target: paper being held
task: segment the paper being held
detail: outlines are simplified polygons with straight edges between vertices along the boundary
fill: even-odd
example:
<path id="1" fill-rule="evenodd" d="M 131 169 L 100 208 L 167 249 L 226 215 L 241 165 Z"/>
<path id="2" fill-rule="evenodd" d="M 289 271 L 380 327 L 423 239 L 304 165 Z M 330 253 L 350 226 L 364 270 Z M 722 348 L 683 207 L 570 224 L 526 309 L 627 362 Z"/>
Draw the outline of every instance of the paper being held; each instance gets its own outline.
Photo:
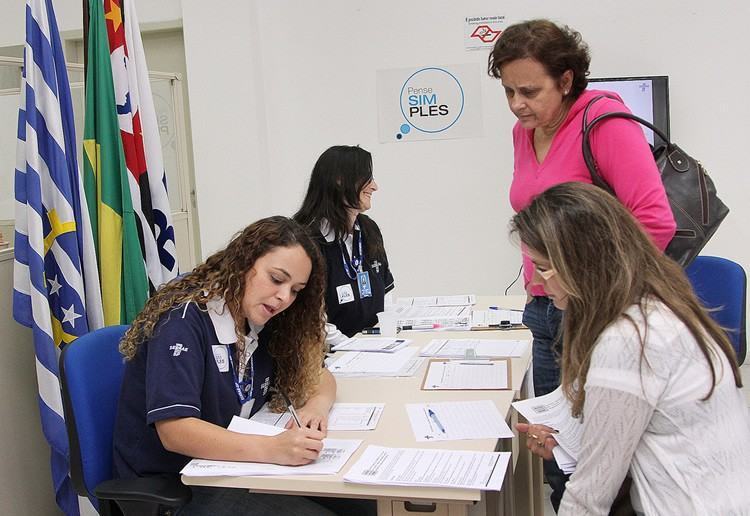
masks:
<path id="1" fill-rule="evenodd" d="M 532 424 L 542 424 L 559 431 L 554 437 L 560 447 L 566 454 L 555 453 L 553 449 L 558 465 L 567 473 L 574 470 L 580 452 L 583 427 L 580 420 L 572 417 L 570 404 L 562 392 L 562 388 L 558 387 L 555 391 L 539 397 L 513 402 L 513 407 Z"/>

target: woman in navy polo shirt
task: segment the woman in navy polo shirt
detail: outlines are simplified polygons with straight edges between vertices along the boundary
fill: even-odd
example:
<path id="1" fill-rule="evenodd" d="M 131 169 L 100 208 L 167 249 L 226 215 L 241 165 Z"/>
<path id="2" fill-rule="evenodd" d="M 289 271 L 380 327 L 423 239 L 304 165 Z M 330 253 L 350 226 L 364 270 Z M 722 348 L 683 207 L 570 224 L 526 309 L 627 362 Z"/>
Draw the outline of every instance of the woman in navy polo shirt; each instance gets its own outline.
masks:
<path id="1" fill-rule="evenodd" d="M 372 194 L 379 188 L 373 177 L 372 158 L 369 152 L 357 146 L 335 146 L 328 149 L 319 157 L 312 171 L 307 192 L 301 208 L 293 217 L 296 221 L 310 228 L 319 244 L 327 266 L 326 302 L 328 321 L 344 334 L 350 336 L 377 322 L 377 313 L 383 311 L 385 294 L 394 288 L 394 280 L 390 271 L 381 233 L 376 223 L 363 213 L 371 208 Z M 329 327 L 328 332 L 329 336 L 336 330 Z"/>
<path id="2" fill-rule="evenodd" d="M 321 366 L 323 359 L 324 314 L 323 310 L 324 264 L 317 246 L 302 227 L 285 217 L 272 217 L 255 222 L 233 238 L 227 248 L 214 254 L 189 274 L 162 287 L 146 304 L 119 346 L 127 361 L 114 437 L 114 465 L 119 478 L 178 473 L 192 457 L 221 460 L 264 462 L 299 466 L 317 459 L 326 431 L 328 413 L 335 398 L 336 386 L 333 376 Z M 193 487 L 193 500 L 177 514 L 334 514 L 326 508 L 306 498 L 252 493 L 239 489 Z M 243 435 L 226 430 L 233 415 L 251 416 L 267 401 L 278 408 L 285 405 L 278 395 L 271 396 L 271 387 L 287 395 L 298 408 L 302 428 L 293 427 L 273 437 Z"/>

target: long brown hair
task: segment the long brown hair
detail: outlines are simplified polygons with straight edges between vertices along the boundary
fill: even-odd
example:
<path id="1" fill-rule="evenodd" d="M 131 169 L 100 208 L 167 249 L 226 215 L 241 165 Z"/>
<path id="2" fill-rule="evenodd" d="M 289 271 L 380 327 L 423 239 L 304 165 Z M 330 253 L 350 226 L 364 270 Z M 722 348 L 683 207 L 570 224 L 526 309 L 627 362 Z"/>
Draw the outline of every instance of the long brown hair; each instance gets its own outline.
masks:
<path id="1" fill-rule="evenodd" d="M 597 339 L 607 326 L 623 317 L 634 325 L 641 339 L 641 360 L 646 337 L 625 311 L 636 303 L 645 321 L 648 299 L 656 299 L 665 304 L 686 326 L 696 341 L 711 370 L 712 385 L 704 400 L 712 395 L 717 379 L 716 366 L 719 361 L 711 342 L 715 342 L 728 359 L 738 388 L 742 385 L 735 354 L 726 334 L 713 320 L 697 299 L 681 267 L 658 250 L 633 216 L 611 195 L 592 185 L 577 182 L 562 184 L 549 189 L 536 198 L 529 206 L 514 216 L 511 222 L 511 232 L 517 234 L 524 245 L 549 260 L 563 289 L 568 293 L 563 325 L 562 382 L 563 391 L 572 404 L 573 416 L 581 416 L 585 397 L 584 386 Z"/>
<path id="2" fill-rule="evenodd" d="M 133 359 L 140 346 L 151 338 L 161 318 L 174 308 L 191 301 L 203 307 L 207 299 L 222 298 L 235 322 L 238 362 L 243 350 L 246 321 L 241 306 L 245 288 L 245 276 L 259 258 L 276 248 L 301 246 L 312 262 L 311 273 L 306 285 L 287 309 L 270 319 L 263 332 L 270 332 L 269 350 L 276 364 L 275 386 L 289 396 L 296 405 L 303 405 L 306 397 L 317 384 L 324 355 L 324 291 L 325 265 L 319 250 L 305 229 L 291 219 L 275 216 L 257 221 L 235 235 L 225 249 L 215 253 L 190 273 L 165 285 L 150 298 L 142 312 L 138 315 L 120 343 L 120 350 L 127 359 Z M 282 402 L 274 397 L 273 406 L 280 407 Z"/>

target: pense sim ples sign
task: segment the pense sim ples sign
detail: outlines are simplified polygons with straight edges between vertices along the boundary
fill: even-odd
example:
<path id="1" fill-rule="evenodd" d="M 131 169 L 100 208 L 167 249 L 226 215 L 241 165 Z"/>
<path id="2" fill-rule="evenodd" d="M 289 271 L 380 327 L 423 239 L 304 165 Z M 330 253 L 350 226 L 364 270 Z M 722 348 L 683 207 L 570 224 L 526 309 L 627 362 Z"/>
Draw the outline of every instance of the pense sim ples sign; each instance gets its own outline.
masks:
<path id="1" fill-rule="evenodd" d="M 416 140 L 473 137 L 482 135 L 481 112 L 481 100 L 479 84 L 479 70 L 476 64 L 449 66 L 432 66 L 409 69 L 379 71 L 377 77 L 379 124 L 379 134 L 381 143 Z"/>

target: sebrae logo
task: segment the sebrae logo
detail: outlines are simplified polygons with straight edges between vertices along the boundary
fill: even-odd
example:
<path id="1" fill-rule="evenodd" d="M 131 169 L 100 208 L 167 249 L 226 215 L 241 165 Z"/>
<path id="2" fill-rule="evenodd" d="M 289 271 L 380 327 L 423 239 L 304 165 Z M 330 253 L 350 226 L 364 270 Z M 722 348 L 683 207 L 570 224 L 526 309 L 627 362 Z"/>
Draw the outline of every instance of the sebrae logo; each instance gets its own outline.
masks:
<path id="1" fill-rule="evenodd" d="M 173 356 L 177 357 L 178 356 L 183 352 L 188 352 L 189 348 L 180 343 L 176 343 L 176 344 L 169 347 L 169 350 L 173 351 Z"/>

